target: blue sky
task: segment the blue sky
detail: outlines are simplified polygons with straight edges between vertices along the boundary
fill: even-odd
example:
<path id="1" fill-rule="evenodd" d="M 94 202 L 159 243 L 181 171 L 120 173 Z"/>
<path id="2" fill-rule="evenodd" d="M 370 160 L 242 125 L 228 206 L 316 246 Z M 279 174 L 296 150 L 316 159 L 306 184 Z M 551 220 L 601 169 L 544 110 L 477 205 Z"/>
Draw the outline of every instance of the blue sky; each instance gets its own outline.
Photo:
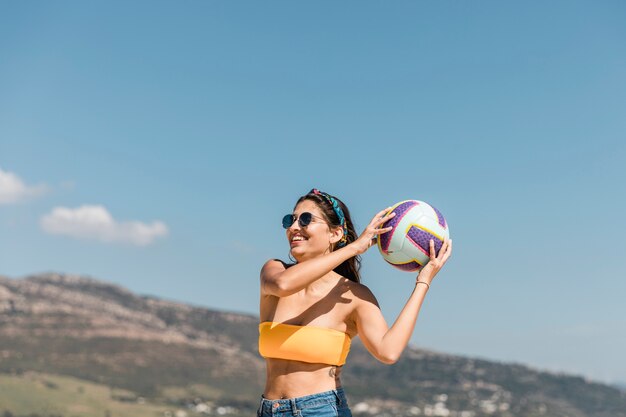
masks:
<path id="1" fill-rule="evenodd" d="M 360 230 L 378 210 L 406 198 L 428 201 L 446 215 L 455 245 L 454 255 L 433 284 L 411 343 L 419 347 L 577 374 L 605 382 L 626 381 L 625 229 L 626 123 L 626 7 L 623 2 L 369 2 L 2 2 L 0 17 L 0 273 L 14 278 L 45 271 L 84 274 L 121 285 L 135 292 L 220 309 L 257 314 L 259 268 L 269 258 L 287 258 L 288 247 L 279 221 L 300 195 L 315 187 L 339 196 L 347 203 Z M 388 267 L 374 248 L 363 257 L 363 282 L 373 289 L 390 324 L 412 290 L 413 276 Z"/>

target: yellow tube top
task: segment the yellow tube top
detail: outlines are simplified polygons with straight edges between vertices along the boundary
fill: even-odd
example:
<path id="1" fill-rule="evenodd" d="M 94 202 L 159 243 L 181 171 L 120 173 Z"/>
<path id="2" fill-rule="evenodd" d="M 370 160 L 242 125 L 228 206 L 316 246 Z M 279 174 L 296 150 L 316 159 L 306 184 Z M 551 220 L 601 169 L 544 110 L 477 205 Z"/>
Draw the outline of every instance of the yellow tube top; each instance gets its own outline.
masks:
<path id="1" fill-rule="evenodd" d="M 320 363 L 341 366 L 345 363 L 351 344 L 351 340 L 348 334 L 334 329 L 311 326 L 303 326 L 272 322 L 262 322 L 259 326 L 259 353 L 266 358 L 284 359 L 314 363 Z"/>

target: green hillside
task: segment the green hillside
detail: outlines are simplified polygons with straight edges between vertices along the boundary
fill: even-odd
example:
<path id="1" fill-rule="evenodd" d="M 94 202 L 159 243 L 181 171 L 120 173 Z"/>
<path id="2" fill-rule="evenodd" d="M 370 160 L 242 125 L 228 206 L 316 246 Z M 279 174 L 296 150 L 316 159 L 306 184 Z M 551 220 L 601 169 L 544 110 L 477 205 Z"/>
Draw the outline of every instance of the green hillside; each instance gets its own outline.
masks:
<path id="1" fill-rule="evenodd" d="M 118 389 L 113 389 L 107 386 L 71 377 L 30 372 L 20 375 L 12 375 L 0 374 L 0 416 L 35 416 L 47 417 L 52 416 L 75 417 L 163 417 L 169 413 L 174 415 L 180 408 L 158 404 L 151 404 L 144 399 L 129 391 Z"/>

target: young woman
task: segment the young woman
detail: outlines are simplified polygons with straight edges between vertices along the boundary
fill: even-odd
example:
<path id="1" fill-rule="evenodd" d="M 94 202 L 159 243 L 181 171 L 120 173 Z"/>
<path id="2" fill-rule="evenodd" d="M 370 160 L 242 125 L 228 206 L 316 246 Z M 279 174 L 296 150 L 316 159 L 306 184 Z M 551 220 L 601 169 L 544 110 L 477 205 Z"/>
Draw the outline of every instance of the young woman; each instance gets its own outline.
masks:
<path id="1" fill-rule="evenodd" d="M 388 232 L 391 228 L 380 227 L 395 214 L 386 215 L 388 208 L 377 213 L 360 236 L 356 234 L 348 209 L 339 199 L 326 193 L 314 189 L 298 200 L 292 213 L 282 218 L 290 248 L 290 256 L 296 261 L 291 265 L 275 259 L 266 262 L 261 271 L 260 323 L 259 352 L 266 360 L 267 373 L 266 384 L 257 415 L 265 417 L 292 416 L 351 416 L 340 380 L 340 373 L 349 351 L 351 339 L 359 335 L 364 345 L 375 358 L 386 364 L 395 364 L 408 343 L 424 299 L 434 277 L 451 255 L 452 240 L 445 241 L 437 256 L 431 240 L 430 262 L 420 271 L 413 291 L 394 324 L 389 328 L 371 291 L 359 281 L 360 256 L 375 244 L 378 235 Z"/>

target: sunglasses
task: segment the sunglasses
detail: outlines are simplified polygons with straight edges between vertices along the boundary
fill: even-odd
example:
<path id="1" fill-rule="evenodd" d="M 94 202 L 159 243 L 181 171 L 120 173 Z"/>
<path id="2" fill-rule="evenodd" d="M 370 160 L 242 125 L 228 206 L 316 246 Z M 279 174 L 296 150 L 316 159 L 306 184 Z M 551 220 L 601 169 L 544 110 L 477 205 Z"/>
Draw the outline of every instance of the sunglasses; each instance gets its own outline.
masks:
<path id="1" fill-rule="evenodd" d="M 283 217 L 282 222 L 283 228 L 287 229 L 293 225 L 297 220 L 300 227 L 306 227 L 311 223 L 313 218 L 317 218 L 321 220 L 325 220 L 320 217 L 316 216 L 309 212 L 304 212 L 297 216 L 293 214 L 288 214 Z"/>

